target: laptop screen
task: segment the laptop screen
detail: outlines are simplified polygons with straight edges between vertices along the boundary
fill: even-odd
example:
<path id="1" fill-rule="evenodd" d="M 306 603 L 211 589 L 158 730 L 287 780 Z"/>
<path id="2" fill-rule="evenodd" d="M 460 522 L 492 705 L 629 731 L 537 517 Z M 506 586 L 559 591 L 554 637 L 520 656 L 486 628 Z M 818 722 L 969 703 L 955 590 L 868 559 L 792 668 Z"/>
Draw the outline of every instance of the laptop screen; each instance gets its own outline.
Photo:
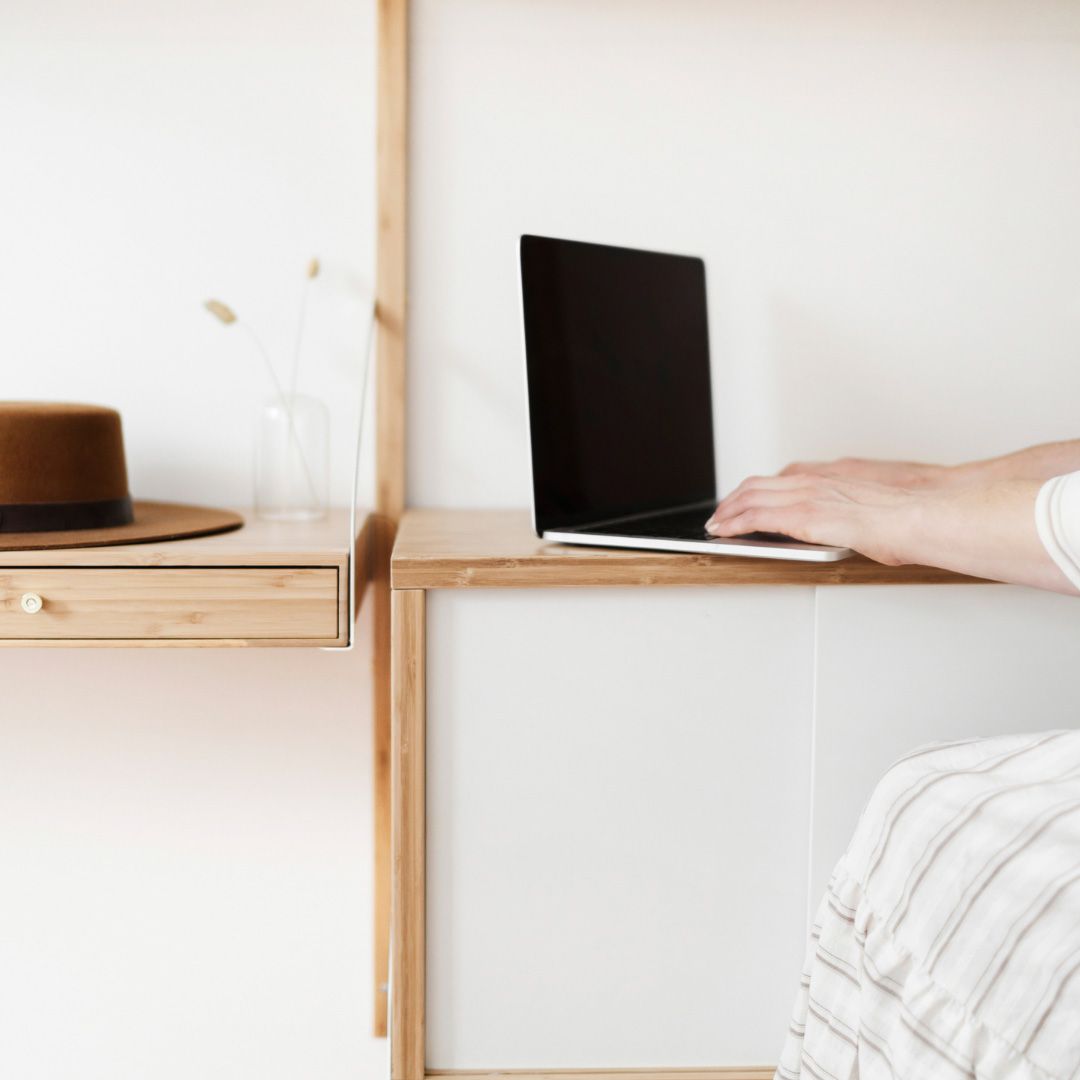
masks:
<path id="1" fill-rule="evenodd" d="M 716 495 L 704 263 L 694 258 L 532 236 L 521 237 L 521 264 L 535 515 L 538 532 L 712 500 Z"/>

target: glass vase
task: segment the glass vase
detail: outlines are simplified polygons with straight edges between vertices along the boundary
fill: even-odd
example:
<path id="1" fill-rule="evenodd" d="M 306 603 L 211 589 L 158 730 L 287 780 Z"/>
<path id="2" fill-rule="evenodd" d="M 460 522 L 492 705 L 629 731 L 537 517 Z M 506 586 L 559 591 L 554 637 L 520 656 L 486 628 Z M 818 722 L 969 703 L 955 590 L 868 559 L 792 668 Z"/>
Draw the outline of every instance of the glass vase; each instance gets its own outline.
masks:
<path id="1" fill-rule="evenodd" d="M 329 414 L 322 401 L 305 395 L 296 395 L 290 399 L 275 398 L 266 402 L 260 409 L 256 441 L 254 497 L 256 515 L 262 519 L 276 521 L 313 521 L 324 517 L 327 510 L 329 482 Z"/>

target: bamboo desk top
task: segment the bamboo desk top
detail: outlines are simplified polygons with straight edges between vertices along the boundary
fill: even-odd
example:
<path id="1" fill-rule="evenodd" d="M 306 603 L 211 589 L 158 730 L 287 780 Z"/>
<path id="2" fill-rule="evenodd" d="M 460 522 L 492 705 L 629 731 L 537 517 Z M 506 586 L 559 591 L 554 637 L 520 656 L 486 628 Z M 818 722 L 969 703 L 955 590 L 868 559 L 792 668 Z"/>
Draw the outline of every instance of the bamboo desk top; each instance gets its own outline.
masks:
<path id="1" fill-rule="evenodd" d="M 575 587 L 705 585 L 826 585 L 979 583 L 977 579 L 923 566 L 888 567 L 859 556 L 831 564 L 581 547 L 545 542 L 535 536 L 527 510 L 409 510 L 402 519 L 392 557 L 391 580 L 394 589 L 419 589 L 476 587 Z"/>
<path id="2" fill-rule="evenodd" d="M 248 510 L 243 528 L 216 536 L 108 547 L 0 552 L 0 646 L 113 646 L 173 647 L 272 646 L 345 647 L 350 641 L 349 594 L 350 561 L 348 512 L 338 509 L 318 523 L 275 523 L 260 521 Z M 354 556 L 366 572 L 367 560 L 362 539 Z"/>

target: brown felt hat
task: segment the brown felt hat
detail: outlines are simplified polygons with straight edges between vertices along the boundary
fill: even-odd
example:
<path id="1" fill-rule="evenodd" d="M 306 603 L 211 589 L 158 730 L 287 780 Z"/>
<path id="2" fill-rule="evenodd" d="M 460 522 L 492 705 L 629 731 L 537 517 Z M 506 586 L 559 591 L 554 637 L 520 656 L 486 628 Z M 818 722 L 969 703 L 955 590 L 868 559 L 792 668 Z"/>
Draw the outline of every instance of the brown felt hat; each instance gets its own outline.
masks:
<path id="1" fill-rule="evenodd" d="M 175 539 L 227 531 L 243 525 L 242 517 L 232 512 L 185 505 L 134 500 L 129 495 L 120 416 L 114 409 L 82 404 L 0 402 L 0 551 L 112 545 Z"/>

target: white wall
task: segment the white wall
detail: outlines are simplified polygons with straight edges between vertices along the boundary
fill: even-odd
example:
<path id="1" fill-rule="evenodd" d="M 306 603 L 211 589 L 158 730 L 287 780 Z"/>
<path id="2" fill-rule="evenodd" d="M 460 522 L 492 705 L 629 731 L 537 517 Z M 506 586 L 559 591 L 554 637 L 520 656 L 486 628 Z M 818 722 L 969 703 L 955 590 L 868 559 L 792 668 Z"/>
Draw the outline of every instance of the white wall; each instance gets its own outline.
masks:
<path id="1" fill-rule="evenodd" d="M 378 1075 L 385 1047 L 370 1040 L 371 990 L 369 688 L 362 652 L 0 651 L 0 1074 L 31 1080 L 354 1077 Z M 239 335 L 222 329 L 200 307 L 205 297 L 218 295 L 258 327 L 282 362 L 289 356 L 302 273 L 311 254 L 326 267 L 313 292 L 306 385 L 332 404 L 335 501 L 343 501 L 350 467 L 364 298 L 371 283 L 373 202 L 373 4 L 368 0 L 282 2 L 111 0 L 106 4 L 8 0 L 0 17 L 0 296 L 0 396 L 104 401 L 123 412 L 133 493 L 246 506 L 250 501 L 250 420 L 266 384 Z"/>
<path id="2" fill-rule="evenodd" d="M 514 238 L 525 231 L 703 254 L 707 259 L 723 485 L 804 456 L 857 452 L 955 459 L 1079 432 L 1073 402 L 1080 391 L 1080 138 L 1080 8 L 1066 0 L 964 0 L 877 5 L 841 0 L 812 4 L 778 0 L 415 0 L 409 491 L 419 505 L 524 505 L 529 498 Z"/>

